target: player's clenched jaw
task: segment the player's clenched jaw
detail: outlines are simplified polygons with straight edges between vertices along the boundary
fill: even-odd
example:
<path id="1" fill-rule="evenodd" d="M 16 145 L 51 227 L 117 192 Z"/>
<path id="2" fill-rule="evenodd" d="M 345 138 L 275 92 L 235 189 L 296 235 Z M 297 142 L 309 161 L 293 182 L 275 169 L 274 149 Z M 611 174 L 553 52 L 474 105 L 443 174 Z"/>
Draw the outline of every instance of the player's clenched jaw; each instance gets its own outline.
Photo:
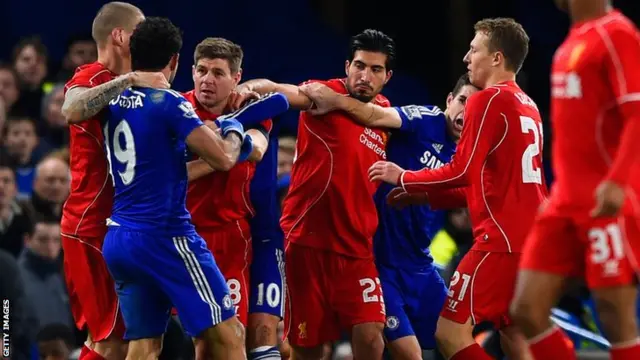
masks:
<path id="1" fill-rule="evenodd" d="M 345 62 L 345 70 L 347 77 L 346 86 L 349 93 L 352 97 L 364 102 L 369 102 L 379 93 L 392 76 L 392 68 L 395 61 L 395 45 L 393 40 L 385 34 L 379 31 L 368 29 L 357 35 L 351 39 L 351 54 L 350 59 Z"/>
<path id="2" fill-rule="evenodd" d="M 495 54 L 489 51 L 488 43 L 489 39 L 487 33 L 477 32 L 470 44 L 470 48 L 464 58 L 464 62 L 466 63 L 469 77 L 471 83 L 480 88 L 485 88 L 487 80 L 490 77 L 492 68 L 495 61 Z"/>
<path id="3" fill-rule="evenodd" d="M 241 79 L 242 70 L 241 65 L 243 54 L 241 47 L 228 40 L 221 38 L 207 38 L 200 43 L 196 48 L 194 55 L 194 65 L 192 69 L 192 75 L 194 83 L 194 88 L 196 97 L 199 103 L 213 113 L 220 113 L 226 107 L 228 98 L 231 92 L 237 85 Z"/>

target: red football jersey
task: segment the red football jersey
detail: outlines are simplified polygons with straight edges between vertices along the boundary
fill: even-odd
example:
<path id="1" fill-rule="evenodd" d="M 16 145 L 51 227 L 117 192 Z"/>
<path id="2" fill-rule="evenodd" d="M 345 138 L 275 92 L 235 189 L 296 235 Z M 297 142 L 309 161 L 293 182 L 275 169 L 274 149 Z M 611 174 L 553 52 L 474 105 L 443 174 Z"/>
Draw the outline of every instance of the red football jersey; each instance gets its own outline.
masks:
<path id="1" fill-rule="evenodd" d="M 300 113 L 295 157 L 291 173 L 289 192 L 284 201 L 281 223 L 286 239 L 294 243 L 359 258 L 372 258 L 372 239 L 378 224 L 377 211 L 372 197 L 379 184 L 370 182 L 367 175 L 368 168 L 375 162 L 386 158 L 385 149 L 387 137 L 385 131 L 365 127 L 351 120 L 346 113 L 335 111 L 322 116 L 313 116 L 307 112 Z M 343 78 L 321 82 L 342 94 L 348 94 Z M 377 95 L 373 101 L 377 104 L 386 107 L 390 106 L 389 102 L 383 95 Z"/>
<path id="2" fill-rule="evenodd" d="M 586 213 L 594 207 L 594 192 L 598 184 L 607 177 L 623 185 L 629 183 L 636 191 L 640 186 L 640 176 L 630 176 L 631 171 L 637 171 L 638 164 L 633 162 L 634 155 L 640 152 L 637 142 L 639 137 L 638 126 L 640 119 L 640 36 L 637 29 L 630 20 L 616 10 L 603 17 L 574 25 L 565 41 L 556 52 L 552 68 L 552 94 L 551 113 L 554 139 L 552 148 L 556 181 L 553 187 L 551 198 L 554 204 L 565 211 Z M 625 135 L 628 141 L 620 140 L 625 128 L 634 132 Z"/>
<path id="3" fill-rule="evenodd" d="M 484 251 L 521 253 L 526 236 L 540 205 L 547 195 L 542 165 L 542 153 L 543 143 L 542 124 L 536 104 L 512 81 L 494 85 L 471 96 L 466 104 L 463 132 L 454 157 L 450 163 L 438 169 L 403 172 L 400 181 L 407 192 L 433 192 L 466 186 L 466 194 L 475 240 L 474 249 Z"/>
<path id="4" fill-rule="evenodd" d="M 109 169 L 105 152 L 102 122 L 99 114 L 89 119 L 77 124 L 70 125 L 70 156 L 71 184 L 70 194 L 63 207 L 61 226 L 61 232 L 65 234 L 93 238 L 101 238 L 106 231 L 106 218 L 111 214 L 113 198 L 113 185 L 109 175 Z M 117 76 L 100 63 L 95 62 L 78 67 L 72 78 L 65 86 L 65 93 L 75 87 L 91 88 L 111 80 Z"/>
<path id="5" fill-rule="evenodd" d="M 188 186 L 186 204 L 192 218 L 192 222 L 198 230 L 218 227 L 243 218 L 249 219 L 254 215 L 249 195 L 249 186 L 255 172 L 255 163 L 247 161 L 236 164 L 230 171 L 225 172 L 217 171 L 190 182 Z M 201 120 L 215 120 L 220 114 L 212 114 L 199 104 L 195 96 L 195 92 L 193 90 L 184 94 L 185 98 L 192 104 Z M 260 124 L 270 133 L 272 126 L 272 120 L 267 120 Z"/>

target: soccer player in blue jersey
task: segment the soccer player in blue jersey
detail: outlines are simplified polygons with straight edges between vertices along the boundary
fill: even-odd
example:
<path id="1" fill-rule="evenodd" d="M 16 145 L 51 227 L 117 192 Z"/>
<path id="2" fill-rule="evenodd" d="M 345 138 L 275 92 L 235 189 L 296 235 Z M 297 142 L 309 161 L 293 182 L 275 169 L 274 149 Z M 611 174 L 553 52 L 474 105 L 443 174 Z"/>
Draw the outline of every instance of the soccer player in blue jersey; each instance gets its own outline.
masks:
<path id="1" fill-rule="evenodd" d="M 384 333 L 388 342 L 387 346 L 394 359 L 422 359 L 422 349 L 434 349 L 436 345 L 434 336 L 438 319 L 446 296 L 446 285 L 434 266 L 429 250 L 431 240 L 444 224 L 444 214 L 442 210 L 434 211 L 427 205 L 405 207 L 401 209 L 392 209 L 386 200 L 394 186 L 383 183 L 375 194 L 375 200 L 379 215 L 379 224 L 374 241 L 374 252 L 384 294 L 387 317 Z M 406 169 L 419 170 L 426 167 L 434 169 L 442 166 L 450 161 L 462 131 L 464 108 L 467 97 L 479 90 L 469 83 L 468 74 L 461 77 L 447 98 L 447 108 L 443 111 L 435 106 L 418 106 L 414 105 L 386 108 L 340 95 L 323 85 L 317 84 L 302 85 L 301 90 L 316 103 L 314 112 L 323 113 L 337 109 L 348 112 L 354 119 L 367 126 L 389 128 L 391 132 L 386 150 L 387 160 L 395 162 Z"/>
<path id="2" fill-rule="evenodd" d="M 138 359 L 157 358 L 161 351 L 162 336 L 166 330 L 172 305 L 178 310 L 183 327 L 189 335 L 204 339 L 216 359 L 245 359 L 244 330 L 235 315 L 226 283 L 202 238 L 196 234 L 185 206 L 187 179 L 187 148 L 197 154 L 216 170 L 227 170 L 248 156 L 252 149 L 250 141 L 245 140 L 243 126 L 235 119 L 225 119 L 219 122 L 222 137 L 203 124 L 188 101 L 176 91 L 144 88 L 129 88 L 110 102 L 104 130 L 106 149 L 115 190 L 112 216 L 107 220 L 109 228 L 103 248 L 104 258 L 114 279 L 126 328 L 125 339 L 130 340 L 127 358 Z M 170 82 L 175 76 L 182 39 L 180 30 L 165 18 L 147 18 L 137 26 L 130 40 L 132 69 L 143 71 L 161 71 Z"/>

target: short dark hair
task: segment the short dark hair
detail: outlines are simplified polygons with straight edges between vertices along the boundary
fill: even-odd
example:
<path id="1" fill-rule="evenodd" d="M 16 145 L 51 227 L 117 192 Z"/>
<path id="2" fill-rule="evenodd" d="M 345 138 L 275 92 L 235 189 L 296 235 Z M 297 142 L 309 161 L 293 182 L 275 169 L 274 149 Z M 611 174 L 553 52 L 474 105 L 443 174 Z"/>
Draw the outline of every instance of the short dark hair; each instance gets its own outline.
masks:
<path id="1" fill-rule="evenodd" d="M 37 334 L 36 339 L 37 342 L 45 341 L 49 341 L 61 339 L 69 348 L 70 351 L 73 346 L 74 342 L 74 336 L 72 331 L 69 326 L 59 323 L 51 323 L 41 328 Z"/>
<path id="2" fill-rule="evenodd" d="M 0 71 L 6 71 L 12 74 L 13 78 L 14 78 L 15 86 L 19 88 L 19 78 L 18 74 L 15 69 L 11 64 L 5 63 L 0 61 Z"/>
<path id="3" fill-rule="evenodd" d="M 352 37 L 350 43 L 350 61 L 353 61 L 356 51 L 360 51 L 377 52 L 385 54 L 388 57 L 385 64 L 386 72 L 394 69 L 396 57 L 395 43 L 393 39 L 381 31 L 372 29 L 367 29 Z"/>
<path id="4" fill-rule="evenodd" d="M 94 44 L 96 43 L 94 39 L 90 33 L 86 33 L 80 32 L 82 33 L 75 33 L 68 37 L 67 42 L 67 46 L 66 48 L 68 52 L 74 44 L 81 42 L 90 42 Z"/>
<path id="5" fill-rule="evenodd" d="M 16 46 L 14 47 L 12 55 L 12 62 L 15 64 L 16 61 L 21 52 L 28 46 L 33 46 L 38 56 L 42 58 L 46 62 L 48 59 L 48 52 L 46 47 L 39 36 L 35 35 L 22 38 Z"/>
<path id="6" fill-rule="evenodd" d="M 503 53 L 505 58 L 505 68 L 516 73 L 519 72 L 528 54 L 529 42 L 529 37 L 521 24 L 510 18 L 491 18 L 478 21 L 474 26 L 474 31 L 483 33 L 488 36 L 488 45 L 489 51 L 494 52 L 499 51 Z"/>
<path id="7" fill-rule="evenodd" d="M 18 112 L 14 114 L 10 114 L 7 118 L 4 125 L 3 132 L 3 136 L 6 137 L 8 129 L 11 124 L 15 124 L 21 122 L 28 122 L 32 124 L 37 136 L 38 132 L 38 125 L 36 120 L 32 117 L 26 114 Z"/>
<path id="8" fill-rule="evenodd" d="M 463 87 L 469 85 L 473 86 L 477 89 L 479 90 L 481 89 L 471 83 L 470 80 L 468 73 L 465 73 L 459 77 L 452 91 L 453 98 L 454 97 L 461 91 Z"/>
<path id="9" fill-rule="evenodd" d="M 228 62 L 231 73 L 236 73 L 240 70 L 243 58 L 243 51 L 240 45 L 236 44 L 229 40 L 222 38 L 209 37 L 200 42 L 196 47 L 194 54 L 194 64 L 197 64 L 198 60 L 205 58 L 206 59 L 223 59 Z"/>
<path id="10" fill-rule="evenodd" d="M 167 18 L 155 17 L 148 17 L 137 25 L 130 39 L 130 46 L 132 70 L 138 70 L 157 71 L 161 70 L 167 66 L 173 56 L 179 52 L 182 46 L 182 37 L 181 30 L 177 27 Z"/>
<path id="11" fill-rule="evenodd" d="M 16 163 L 12 157 L 7 154 L 6 151 L 0 150 L 0 169 L 10 169 L 14 176 L 14 181 L 16 181 L 16 173 L 15 169 L 17 164 Z"/>

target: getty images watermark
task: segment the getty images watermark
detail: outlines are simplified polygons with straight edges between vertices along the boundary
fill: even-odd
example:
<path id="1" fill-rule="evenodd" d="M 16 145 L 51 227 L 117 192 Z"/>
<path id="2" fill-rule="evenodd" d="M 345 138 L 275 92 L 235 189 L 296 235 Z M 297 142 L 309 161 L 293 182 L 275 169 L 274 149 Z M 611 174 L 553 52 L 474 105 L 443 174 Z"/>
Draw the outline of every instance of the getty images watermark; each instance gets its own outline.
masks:
<path id="1" fill-rule="evenodd" d="M 7 299 L 3 299 L 2 302 L 2 357 L 6 358 L 10 357 L 11 353 L 10 346 L 10 301 Z"/>

